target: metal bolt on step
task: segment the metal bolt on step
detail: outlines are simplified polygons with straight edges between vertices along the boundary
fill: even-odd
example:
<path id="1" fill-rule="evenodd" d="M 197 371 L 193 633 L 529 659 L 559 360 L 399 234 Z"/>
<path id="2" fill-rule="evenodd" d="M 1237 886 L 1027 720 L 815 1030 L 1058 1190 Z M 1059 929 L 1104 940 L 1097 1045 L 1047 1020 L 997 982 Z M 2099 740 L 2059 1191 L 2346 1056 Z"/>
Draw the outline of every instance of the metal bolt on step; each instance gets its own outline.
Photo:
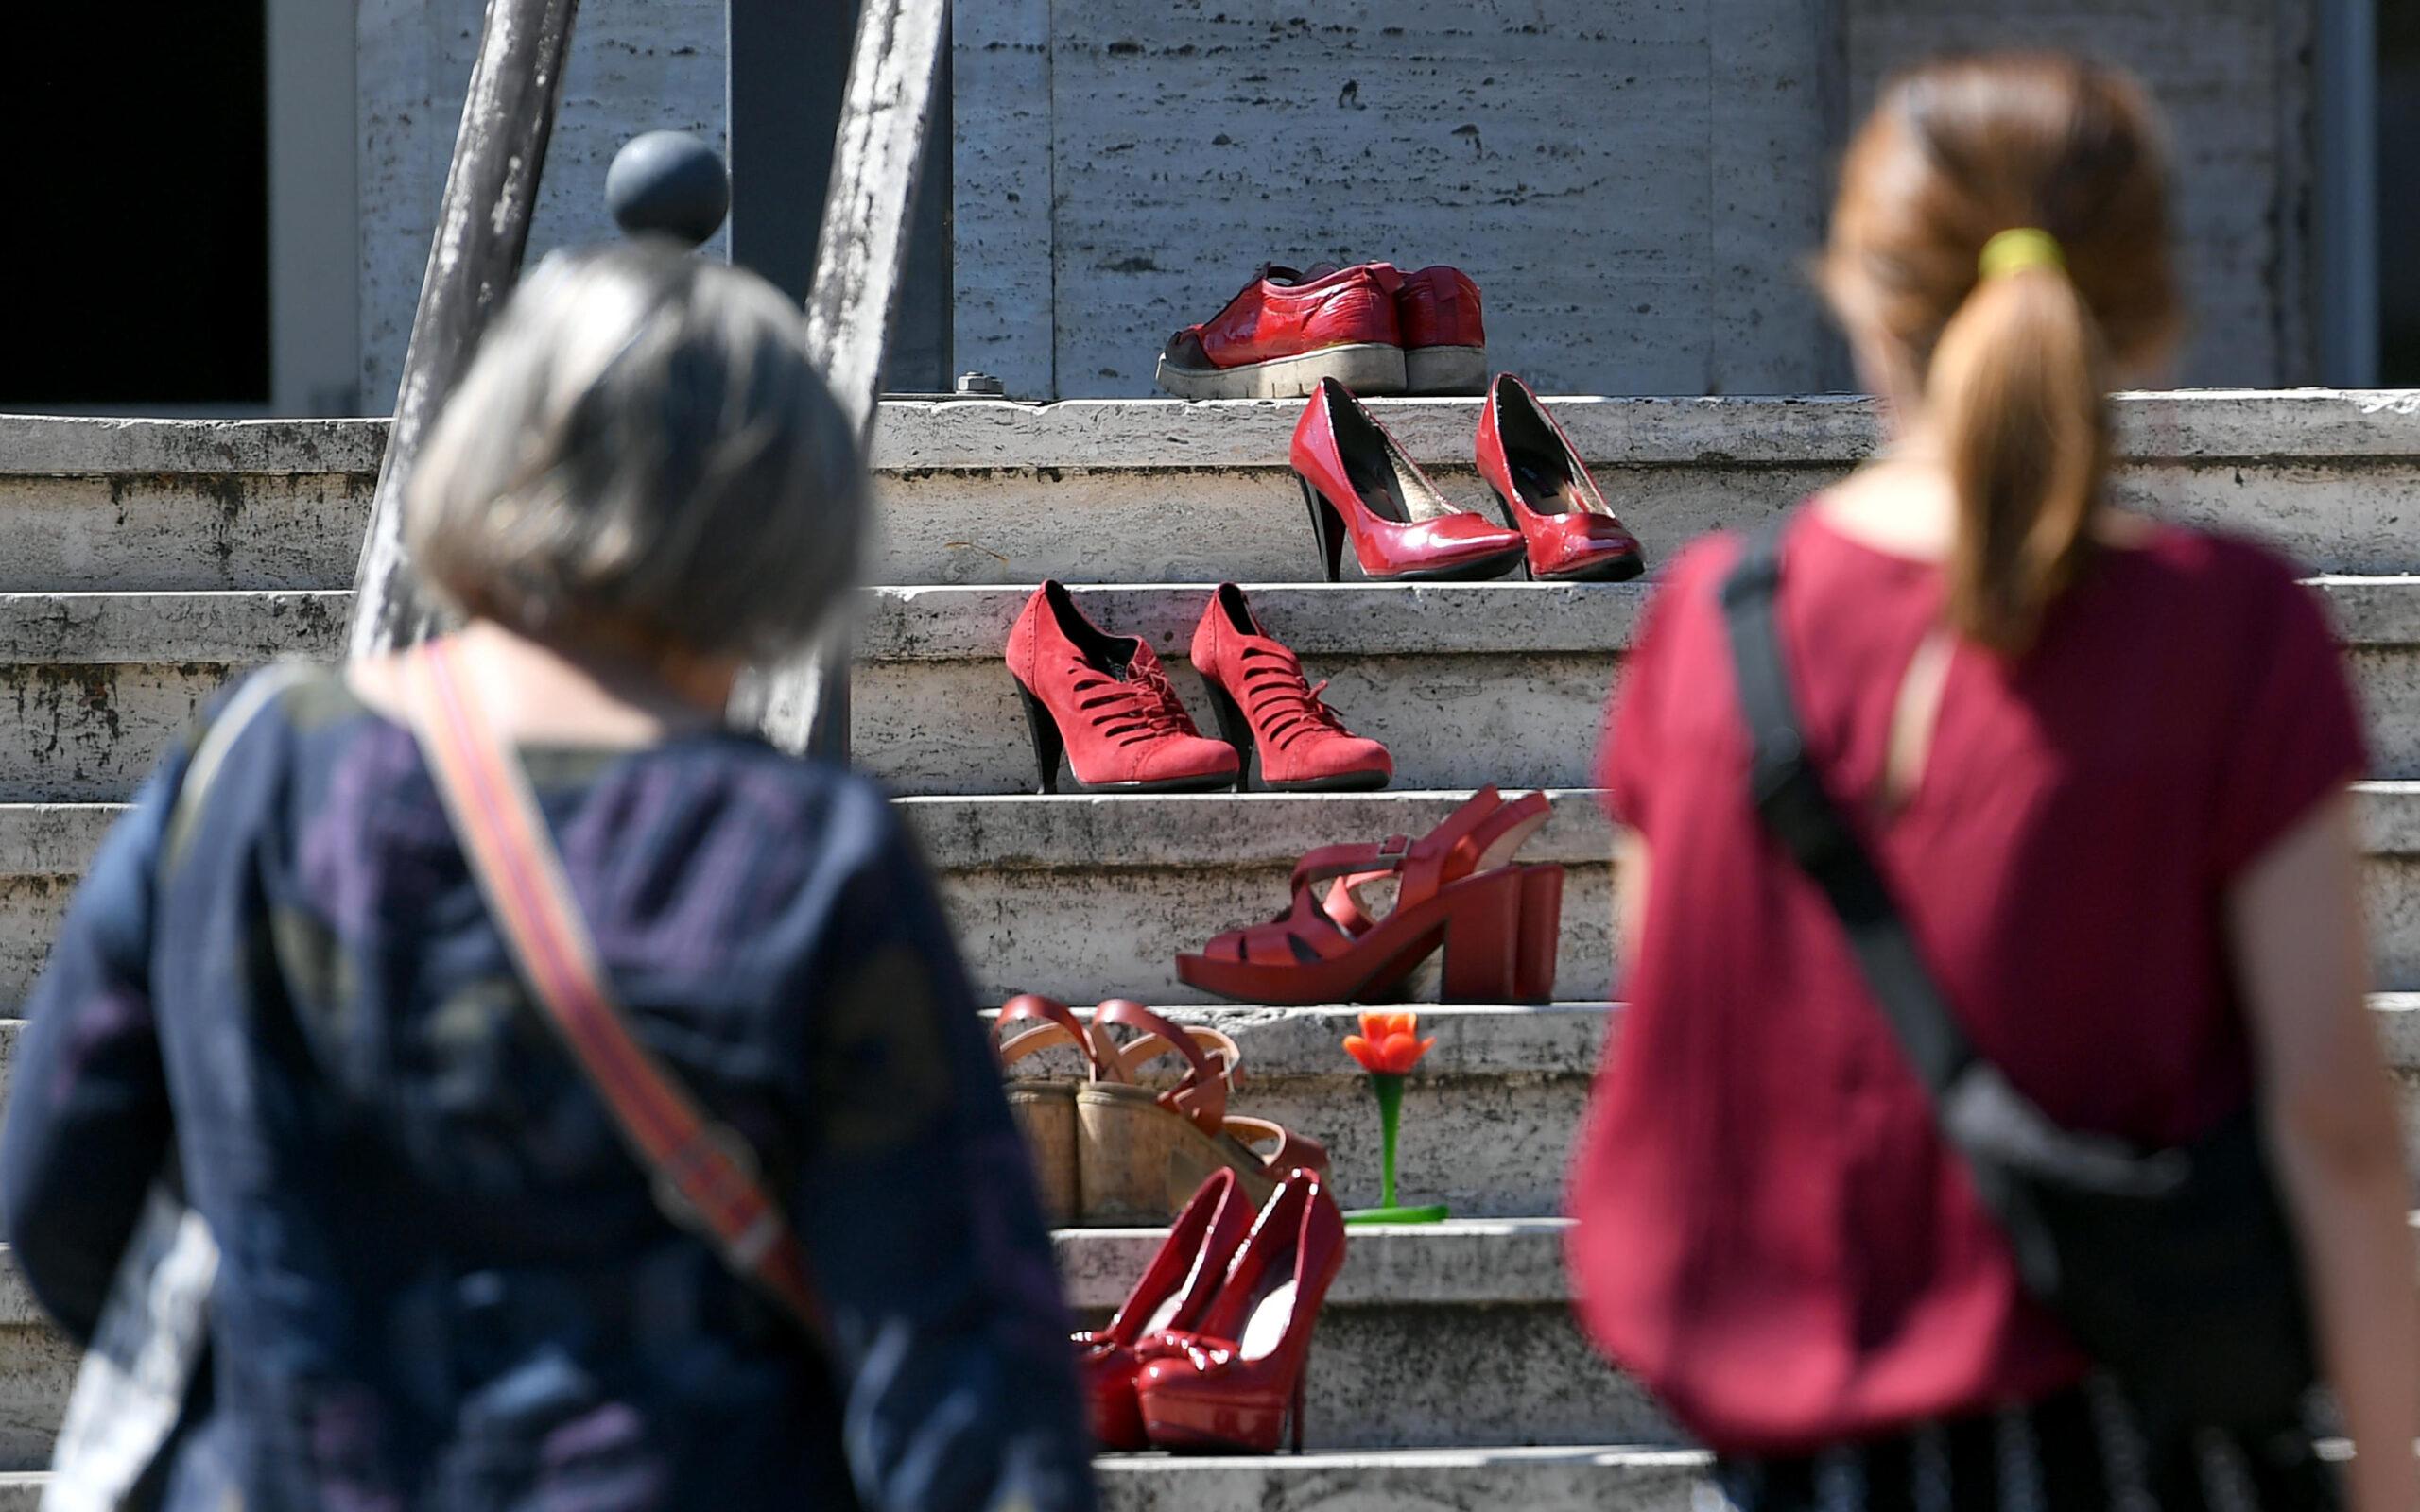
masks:
<path id="1" fill-rule="evenodd" d="M 959 374 L 955 381 L 955 393 L 960 397 L 1005 397 L 1005 387 L 1001 379 L 991 374 L 970 370 Z"/>

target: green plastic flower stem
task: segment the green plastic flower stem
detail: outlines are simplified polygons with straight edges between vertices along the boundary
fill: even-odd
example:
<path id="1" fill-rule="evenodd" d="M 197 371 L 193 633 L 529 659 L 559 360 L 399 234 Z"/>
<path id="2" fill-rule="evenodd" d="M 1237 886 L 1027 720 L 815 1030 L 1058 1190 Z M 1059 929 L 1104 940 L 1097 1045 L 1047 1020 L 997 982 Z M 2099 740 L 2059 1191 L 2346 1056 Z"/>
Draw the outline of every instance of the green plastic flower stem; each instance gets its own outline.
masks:
<path id="1" fill-rule="evenodd" d="M 1381 1208 L 1396 1208 L 1396 1177 L 1399 1122 L 1404 1078 L 1401 1074 L 1372 1073 L 1369 1077 L 1380 1110 L 1382 1125 L 1382 1169 Z"/>

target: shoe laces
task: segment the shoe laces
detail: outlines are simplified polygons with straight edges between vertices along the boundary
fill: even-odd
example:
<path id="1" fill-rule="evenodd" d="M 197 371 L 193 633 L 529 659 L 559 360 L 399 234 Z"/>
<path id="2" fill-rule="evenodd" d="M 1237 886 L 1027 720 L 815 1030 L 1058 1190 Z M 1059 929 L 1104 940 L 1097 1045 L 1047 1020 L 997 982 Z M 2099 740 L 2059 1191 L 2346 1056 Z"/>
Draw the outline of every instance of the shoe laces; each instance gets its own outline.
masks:
<path id="1" fill-rule="evenodd" d="M 1156 662 L 1139 665 L 1129 662 L 1124 679 L 1089 670 L 1073 683 L 1079 706 L 1104 736 L 1122 747 L 1195 733 L 1192 723 L 1173 687 Z"/>
<path id="2" fill-rule="evenodd" d="M 1330 682 L 1307 683 L 1297 658 L 1289 651 L 1247 645 L 1244 649 L 1242 703 L 1261 737 L 1284 749 L 1303 739 L 1325 735 L 1350 735 L 1350 731 L 1320 696 Z"/>

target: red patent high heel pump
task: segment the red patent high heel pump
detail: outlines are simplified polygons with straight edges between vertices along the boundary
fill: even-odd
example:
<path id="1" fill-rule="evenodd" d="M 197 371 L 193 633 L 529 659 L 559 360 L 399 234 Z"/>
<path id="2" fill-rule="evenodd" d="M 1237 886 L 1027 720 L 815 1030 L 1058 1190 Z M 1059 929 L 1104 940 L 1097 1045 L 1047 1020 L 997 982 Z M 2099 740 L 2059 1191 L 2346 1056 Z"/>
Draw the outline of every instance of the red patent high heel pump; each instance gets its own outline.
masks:
<path id="1" fill-rule="evenodd" d="M 1138 1344 L 1164 1332 L 1191 1328 L 1207 1311 L 1252 1224 L 1252 1203 L 1234 1171 L 1221 1168 L 1205 1180 L 1182 1211 L 1145 1271 L 1109 1323 L 1102 1330 L 1074 1333 L 1079 1373 L 1098 1443 L 1110 1451 L 1139 1451 L 1150 1447 L 1136 1394 L 1136 1380 L 1143 1364 L 1135 1351 Z"/>
<path id="2" fill-rule="evenodd" d="M 1421 472 L 1412 459 L 1349 390 L 1329 377 L 1311 397 L 1294 431 L 1289 455 L 1310 513 L 1327 581 L 1340 581 L 1343 543 L 1349 538 L 1364 576 L 1390 579 L 1470 579 L 1498 577 L 1519 564 L 1525 548 L 1522 535 L 1451 503 Z"/>
<path id="3" fill-rule="evenodd" d="M 1270 923 L 1223 933 L 1198 954 L 1180 954 L 1177 974 L 1188 985 L 1236 1001 L 1277 1005 L 1388 1001 L 1426 958 L 1443 951 L 1442 1002 L 1533 1003 L 1552 997 L 1564 876 L 1560 866 L 1512 866 L 1512 857 L 1550 815 L 1543 793 L 1505 802 L 1493 788 L 1483 788 L 1421 841 L 1397 834 L 1378 846 L 1328 846 L 1305 855 L 1293 870 L 1291 909 Z M 1369 916 L 1360 890 L 1390 875 L 1397 880 L 1395 906 L 1383 919 Z"/>
<path id="4" fill-rule="evenodd" d="M 1302 1451 L 1305 1367 L 1313 1331 L 1325 1294 L 1344 1262 L 1345 1231 L 1341 1215 L 1316 1175 L 1298 1170 L 1261 1211 L 1208 1308 L 1194 1330 L 1165 1332 L 1144 1342 L 1136 1393 L 1146 1432 L 1153 1447 L 1176 1452 L 1274 1452 L 1290 1419 L 1292 1448 Z"/>
<path id="5" fill-rule="evenodd" d="M 1476 448 L 1478 470 L 1493 489 L 1507 524 L 1516 525 L 1526 539 L 1529 576 L 1541 581 L 1622 580 L 1638 576 L 1646 569 L 1642 544 L 1615 514 L 1563 429 L 1525 383 L 1506 373 L 1492 383 L 1478 422 Z"/>

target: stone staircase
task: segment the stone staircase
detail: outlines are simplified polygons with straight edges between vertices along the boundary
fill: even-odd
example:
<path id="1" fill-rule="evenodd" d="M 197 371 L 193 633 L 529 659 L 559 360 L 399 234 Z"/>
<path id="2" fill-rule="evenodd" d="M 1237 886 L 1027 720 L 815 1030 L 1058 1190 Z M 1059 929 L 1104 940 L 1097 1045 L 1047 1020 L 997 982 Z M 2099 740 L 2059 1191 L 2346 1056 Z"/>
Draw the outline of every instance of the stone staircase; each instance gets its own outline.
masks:
<path id="1" fill-rule="evenodd" d="M 1423 831 L 1480 782 L 1553 789 L 1556 815 L 1525 854 L 1569 867 L 1558 1007 L 1438 1007 L 1424 1017 L 1441 1040 L 1411 1088 L 1403 1162 L 1409 1194 L 1449 1200 L 1460 1217 L 1434 1228 L 1360 1230 L 1322 1324 L 1310 1379 L 1309 1455 L 1269 1459 L 1113 1458 L 1101 1469 L 1116 1508 L 1686 1506 L 1698 1461 L 1637 1390 L 1590 1354 L 1569 1320 L 1556 1211 L 1564 1161 L 1608 1026 L 1610 832 L 1587 784 L 1608 684 L 1646 596 L 1638 586 L 1304 584 L 1316 558 L 1284 461 L 1295 404 L 890 404 L 875 447 L 883 532 L 868 570 L 854 705 L 857 762 L 893 784 L 937 870 L 982 992 L 1044 989 L 1083 1004 L 1119 992 L 1219 1022 L 1242 1041 L 1251 1080 L 1237 1106 L 1310 1131 L 1331 1147 L 1347 1204 L 1374 1201 L 1375 1112 L 1338 1045 L 1353 1010 L 1205 1006 L 1173 982 L 1171 955 L 1219 929 L 1275 912 L 1292 859 L 1313 845 Z M 336 654 L 383 431 L 376 422 L 186 422 L 0 419 L 0 667 L 18 716 L 0 728 L 0 1013 L 23 996 L 83 862 L 160 747 L 227 676 L 275 656 Z M 2420 512 L 2420 395 L 2207 392 L 2123 398 L 2127 500 L 2164 515 L 2262 535 L 2319 573 L 2370 710 L 2377 776 L 2361 793 L 2381 994 L 2376 1004 L 2411 1101 L 2419 1106 L 2420 910 L 2420 587 L 2406 513 Z M 1033 797 L 1030 749 L 997 652 L 1027 589 L 1046 576 L 1066 578 L 1095 620 L 1180 658 L 1214 581 L 1243 581 L 1269 629 L 1300 650 L 1345 719 L 1395 750 L 1396 789 L 1370 796 Z M 1842 471 L 1876 441 L 1872 407 L 1851 400 L 1619 400 L 1555 406 L 1616 506 L 1660 560 L 1703 530 L 1759 520 Z M 40 1467 L 73 1360 L 0 1268 L 0 1467 Z M 1478 502 L 1470 402 L 1378 401 L 1380 413 L 1451 494 Z M 1099 1229 L 1061 1236 L 1062 1267 L 1079 1310 L 1113 1306 L 1157 1236 Z M 31 1474 L 0 1476 L 0 1509 L 32 1503 Z M 0 1068 L 15 1023 L 0 1021 Z"/>

